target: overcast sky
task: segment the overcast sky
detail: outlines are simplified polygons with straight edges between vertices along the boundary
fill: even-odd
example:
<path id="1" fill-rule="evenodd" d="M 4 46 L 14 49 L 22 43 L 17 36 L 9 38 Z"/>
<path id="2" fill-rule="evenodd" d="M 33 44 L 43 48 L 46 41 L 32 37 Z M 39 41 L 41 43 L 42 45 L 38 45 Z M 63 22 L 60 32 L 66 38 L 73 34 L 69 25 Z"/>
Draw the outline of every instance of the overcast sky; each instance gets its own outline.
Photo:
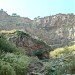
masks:
<path id="1" fill-rule="evenodd" d="M 51 15 L 59 13 L 75 13 L 75 0 L 0 0 L 0 9 L 2 9 L 6 11 L 7 11 L 7 12 L 10 16 L 12 13 L 16 13 L 21 16 L 24 17 L 28 17 L 32 19 L 38 16 L 44 17 L 45 16 Z"/>

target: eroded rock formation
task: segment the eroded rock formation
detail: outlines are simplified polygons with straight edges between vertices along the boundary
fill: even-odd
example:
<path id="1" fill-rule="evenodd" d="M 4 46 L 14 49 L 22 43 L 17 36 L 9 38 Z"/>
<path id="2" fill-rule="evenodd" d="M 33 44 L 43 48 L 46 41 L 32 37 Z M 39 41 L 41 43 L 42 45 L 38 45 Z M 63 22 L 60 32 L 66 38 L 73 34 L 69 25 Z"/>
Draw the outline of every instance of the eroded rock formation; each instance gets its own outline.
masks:
<path id="1" fill-rule="evenodd" d="M 75 40 L 75 15 L 71 13 L 69 14 L 62 14 L 60 13 L 55 15 L 43 17 L 42 18 L 38 17 L 33 20 L 30 19 L 25 17 L 16 16 L 12 16 L 8 15 L 5 11 L 1 10 L 0 11 L 0 30 L 10 30 L 14 29 L 19 30 L 23 30 L 30 33 L 31 35 L 36 36 L 43 40 L 44 41 L 48 44 L 53 46 L 54 48 L 59 47 L 65 46 L 66 45 L 70 45 L 74 44 Z"/>
<path id="2" fill-rule="evenodd" d="M 43 59 L 43 58 L 49 58 L 49 51 L 51 51 L 53 49 L 49 45 L 44 42 L 42 40 L 39 39 L 36 39 L 30 36 L 29 34 L 25 33 L 26 32 L 18 31 L 14 33 L 15 36 L 14 37 L 10 37 L 9 41 L 10 41 L 16 44 L 17 47 L 21 47 L 25 49 L 27 55 L 29 55 L 29 56 L 34 56 L 35 55 L 38 56 L 40 59 Z M 40 55 L 38 56 L 38 55 L 36 55 L 37 54 L 39 53 Z M 35 53 L 37 53 L 35 54 Z M 37 51 L 37 52 L 36 52 Z"/>

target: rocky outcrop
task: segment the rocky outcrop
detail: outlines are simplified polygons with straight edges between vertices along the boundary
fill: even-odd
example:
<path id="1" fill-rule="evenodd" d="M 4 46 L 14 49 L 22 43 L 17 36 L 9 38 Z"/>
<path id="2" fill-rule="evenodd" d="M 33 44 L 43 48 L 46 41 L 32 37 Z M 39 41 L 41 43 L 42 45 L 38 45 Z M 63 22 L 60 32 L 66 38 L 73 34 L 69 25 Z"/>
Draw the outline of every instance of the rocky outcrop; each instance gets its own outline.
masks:
<path id="1" fill-rule="evenodd" d="M 9 41 L 11 41 L 16 44 L 17 47 L 21 47 L 25 49 L 27 55 L 32 56 L 36 55 L 34 54 L 36 53 L 34 52 L 39 53 L 35 51 L 39 50 L 37 51 L 40 51 L 38 52 L 42 54 L 40 55 L 41 59 L 45 58 L 49 58 L 49 51 L 53 50 L 52 49 L 51 47 L 41 40 L 40 39 L 36 39 L 32 37 L 28 34 L 24 32 L 20 31 L 18 31 L 14 33 L 15 36 L 14 37 L 10 37 Z M 41 51 L 42 51 L 43 52 L 41 52 Z"/>
<path id="2" fill-rule="evenodd" d="M 52 48 L 61 47 L 62 47 L 66 45 L 71 45 L 75 43 L 75 15 L 71 13 L 69 14 L 62 14 L 60 13 L 55 15 L 43 17 L 42 18 L 38 17 L 33 20 L 30 19 L 25 17 L 16 16 L 12 16 L 8 15 L 5 11 L 1 10 L 0 11 L 0 30 L 10 30 L 14 29 L 19 30 L 23 30 L 30 33 L 31 35 L 36 36 L 43 40 L 44 41 L 48 44 L 52 46 L 54 47 Z"/>
<path id="3" fill-rule="evenodd" d="M 73 14 L 63 14 L 59 13 L 59 14 L 54 15 L 41 18 L 38 19 L 38 17 L 34 22 L 35 26 L 36 24 L 34 35 L 39 36 L 37 37 L 41 38 L 49 44 L 56 48 L 57 47 L 61 47 L 67 45 L 72 45 L 74 43 L 75 39 L 74 40 L 75 36 L 75 15 Z"/>

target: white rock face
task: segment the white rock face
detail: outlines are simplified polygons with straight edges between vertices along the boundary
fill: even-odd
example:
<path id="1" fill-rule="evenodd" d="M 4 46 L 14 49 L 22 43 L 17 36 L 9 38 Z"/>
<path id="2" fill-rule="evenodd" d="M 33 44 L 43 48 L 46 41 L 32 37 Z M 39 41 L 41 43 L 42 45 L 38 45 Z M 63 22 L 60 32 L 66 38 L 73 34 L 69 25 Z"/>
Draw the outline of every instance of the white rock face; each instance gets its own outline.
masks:
<path id="1" fill-rule="evenodd" d="M 21 30 L 21 29 L 25 31 L 30 33 L 30 34 L 39 38 L 46 42 L 50 45 L 55 46 L 53 47 L 58 47 L 56 46 L 61 47 L 67 45 L 72 45 L 74 43 L 75 39 L 75 15 L 71 13 L 72 14 L 62 14 L 60 13 L 55 15 L 43 17 L 42 18 L 38 17 L 33 20 L 30 19 L 26 17 L 15 16 L 11 16 L 9 15 L 4 11 L 0 11 L 0 30 L 10 30 L 14 29 Z"/>

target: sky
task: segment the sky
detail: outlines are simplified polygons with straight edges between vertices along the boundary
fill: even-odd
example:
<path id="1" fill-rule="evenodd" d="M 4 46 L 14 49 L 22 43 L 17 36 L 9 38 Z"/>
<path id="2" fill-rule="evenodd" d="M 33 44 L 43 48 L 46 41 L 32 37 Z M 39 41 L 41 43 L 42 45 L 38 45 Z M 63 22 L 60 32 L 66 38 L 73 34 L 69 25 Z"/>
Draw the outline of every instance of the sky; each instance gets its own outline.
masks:
<path id="1" fill-rule="evenodd" d="M 12 13 L 16 13 L 21 16 L 24 17 L 28 17 L 32 19 L 34 19 L 34 18 L 39 16 L 42 17 L 46 16 L 53 15 L 60 13 L 67 13 L 65 14 L 70 13 L 74 13 L 75 15 L 75 0 L 0 0 L 0 9 L 4 9 L 2 10 L 7 11 L 7 12 L 10 16 Z"/>

